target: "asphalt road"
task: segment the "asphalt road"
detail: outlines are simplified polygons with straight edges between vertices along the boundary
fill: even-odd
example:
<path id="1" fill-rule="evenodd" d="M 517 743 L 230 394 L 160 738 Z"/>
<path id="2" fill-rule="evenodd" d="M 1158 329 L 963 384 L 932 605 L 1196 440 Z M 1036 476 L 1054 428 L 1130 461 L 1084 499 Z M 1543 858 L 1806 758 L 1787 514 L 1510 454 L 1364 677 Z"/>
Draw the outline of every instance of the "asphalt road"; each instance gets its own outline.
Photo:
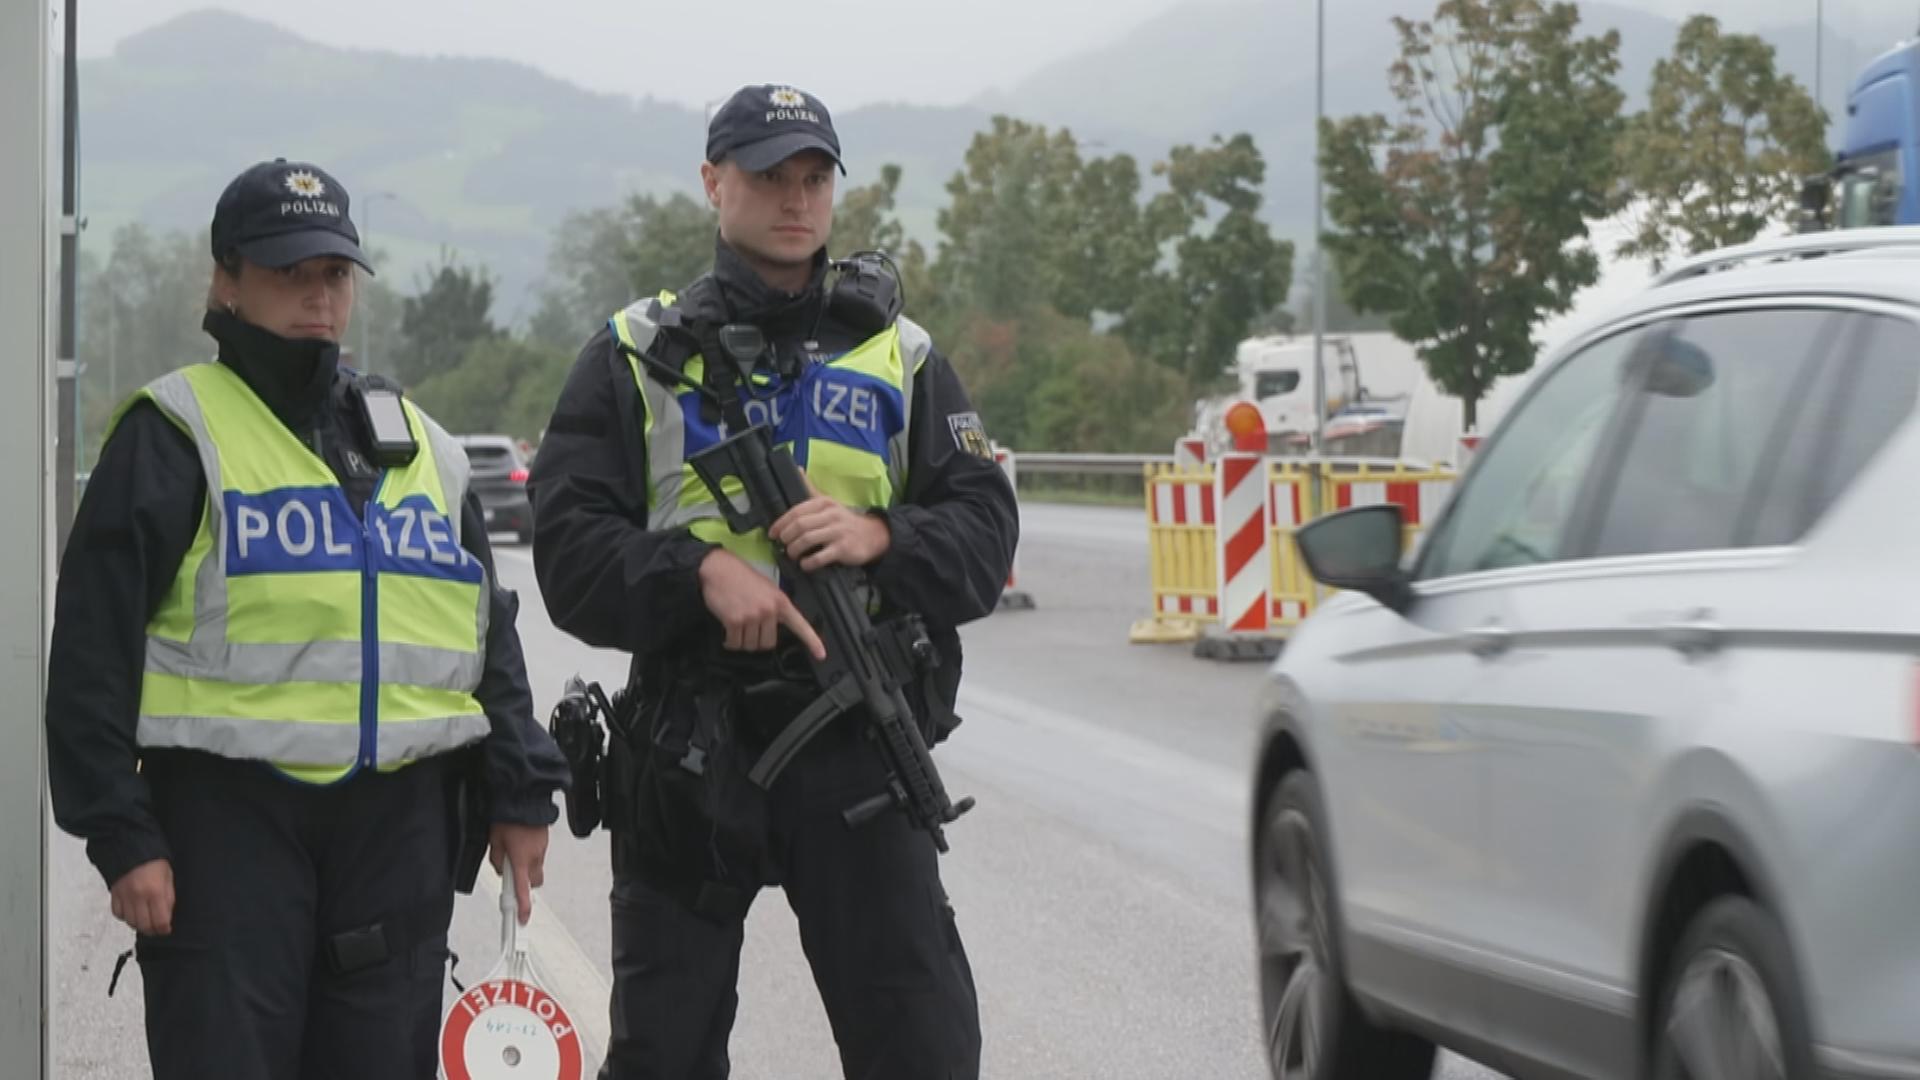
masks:
<path id="1" fill-rule="evenodd" d="M 1128 646 L 1127 629 L 1146 609 L 1145 531 L 1139 511 L 1028 504 L 1025 508 L 1020 585 L 1035 597 L 1036 610 L 1003 612 L 967 630 L 961 730 L 938 753 L 951 792 L 976 796 L 979 808 L 948 831 L 953 848 L 942 864 L 980 988 L 987 1077 L 1170 1080 L 1263 1077 L 1245 851 L 1248 786 L 1260 665 L 1222 665 L 1194 659 L 1186 648 Z M 107 913 L 106 894 L 75 841 L 56 833 L 50 839 L 54 1061 L 59 1079 L 145 1077 L 138 966 L 129 964 L 114 998 L 104 996 L 115 958 L 132 938 Z M 761 895 L 750 916 L 732 1058 L 740 1080 L 838 1077 L 834 1047 L 782 895 L 772 890 Z M 574 1012 L 594 1062 L 606 1032 L 609 878 L 604 834 L 579 842 L 560 828 L 529 940 L 539 977 Z M 624 658 L 587 649 L 554 629 L 545 618 L 525 548 L 500 549 L 501 577 L 523 596 L 521 627 L 542 717 L 572 672 L 614 684 L 624 674 Z M 463 980 L 481 976 L 499 954 L 499 918 L 491 878 L 458 905 L 452 937 Z M 1435 1073 L 1444 1080 L 1483 1080 L 1497 1075 L 1451 1057 Z"/>

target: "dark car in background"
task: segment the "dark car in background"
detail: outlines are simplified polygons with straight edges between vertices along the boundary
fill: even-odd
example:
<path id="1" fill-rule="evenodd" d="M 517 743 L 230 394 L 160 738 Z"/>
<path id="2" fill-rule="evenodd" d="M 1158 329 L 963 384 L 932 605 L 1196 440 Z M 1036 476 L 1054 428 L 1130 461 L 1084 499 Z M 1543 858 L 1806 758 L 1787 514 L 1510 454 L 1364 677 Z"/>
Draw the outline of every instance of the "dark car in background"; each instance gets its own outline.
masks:
<path id="1" fill-rule="evenodd" d="M 527 490 L 529 460 L 516 440 L 505 434 L 456 435 L 456 440 L 464 447 L 472 467 L 470 488 L 480 500 L 489 532 L 512 532 L 521 544 L 531 543 L 533 532 L 532 512 Z"/>

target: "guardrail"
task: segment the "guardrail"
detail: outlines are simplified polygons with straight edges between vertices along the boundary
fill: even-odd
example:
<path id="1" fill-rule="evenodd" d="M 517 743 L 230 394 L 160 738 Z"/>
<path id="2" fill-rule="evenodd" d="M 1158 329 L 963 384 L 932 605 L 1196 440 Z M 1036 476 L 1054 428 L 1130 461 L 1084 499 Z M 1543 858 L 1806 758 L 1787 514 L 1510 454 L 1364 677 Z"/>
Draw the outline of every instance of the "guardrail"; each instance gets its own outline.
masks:
<path id="1" fill-rule="evenodd" d="M 1102 475 L 1140 477 L 1148 466 L 1170 466 L 1176 463 L 1176 457 L 1170 454 L 1015 451 L 1020 471 L 1026 473 L 1065 475 Z M 1399 466 L 1412 464 L 1396 457 L 1348 455 L 1322 458 L 1283 456 L 1272 459 L 1281 462 L 1319 462 L 1336 466 Z M 1432 468 L 1448 468 L 1444 463 L 1433 463 Z"/>
<path id="2" fill-rule="evenodd" d="M 1040 452 L 1017 451 L 1016 455 L 1021 472 L 1036 474 L 1142 476 L 1146 467 L 1151 464 L 1171 464 L 1174 460 L 1173 455 L 1102 453 Z"/>

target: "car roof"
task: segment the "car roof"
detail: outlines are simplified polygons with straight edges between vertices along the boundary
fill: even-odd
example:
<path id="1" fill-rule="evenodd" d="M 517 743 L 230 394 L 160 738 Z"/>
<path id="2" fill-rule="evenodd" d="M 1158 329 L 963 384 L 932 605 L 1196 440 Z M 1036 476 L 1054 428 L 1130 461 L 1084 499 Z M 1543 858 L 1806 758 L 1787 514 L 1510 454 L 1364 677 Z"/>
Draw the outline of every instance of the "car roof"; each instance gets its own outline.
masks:
<path id="1" fill-rule="evenodd" d="M 1793 235 L 1728 248 L 1689 258 L 1665 269 L 1641 293 L 1582 322 L 1556 352 L 1561 357 L 1618 327 L 1671 309 L 1711 303 L 1773 298 L 1877 301 L 1912 307 L 1920 314 L 1920 225 Z"/>
<path id="2" fill-rule="evenodd" d="M 517 448 L 517 443 L 511 436 L 496 434 L 469 434 L 453 436 L 457 443 L 463 446 L 501 446 Z"/>

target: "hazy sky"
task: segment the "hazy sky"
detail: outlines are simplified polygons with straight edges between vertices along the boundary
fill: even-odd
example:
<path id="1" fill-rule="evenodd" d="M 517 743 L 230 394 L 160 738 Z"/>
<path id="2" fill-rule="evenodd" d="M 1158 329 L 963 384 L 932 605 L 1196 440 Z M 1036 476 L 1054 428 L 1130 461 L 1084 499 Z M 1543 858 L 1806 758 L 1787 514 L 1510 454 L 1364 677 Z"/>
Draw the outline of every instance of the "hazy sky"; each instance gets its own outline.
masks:
<path id="1" fill-rule="evenodd" d="M 1110 42 L 1153 15 L 1195 0 L 678 0 L 332 0 L 303 4 L 272 0 L 78 0 L 81 55 L 104 56 L 122 38 L 191 10 L 214 6 L 252 15 L 326 44 L 414 53 L 512 58 L 591 89 L 675 100 L 697 107 L 747 82 L 788 82 L 807 88 L 838 108 L 889 100 L 949 105 L 1010 84 L 1054 59 Z M 1613 0 L 1628 6 L 1674 14 L 1703 11 L 1719 15 L 1734 25 L 1812 18 L 1816 0 Z M 1825 0 L 1830 26 L 1844 33 L 1877 34 L 1896 21 L 1903 33 L 1920 24 L 1920 0 Z M 1311 0 L 1265 0 L 1299 7 L 1303 32 L 1311 32 Z M 1407 14 L 1432 10 L 1431 0 L 1406 0 Z"/>

